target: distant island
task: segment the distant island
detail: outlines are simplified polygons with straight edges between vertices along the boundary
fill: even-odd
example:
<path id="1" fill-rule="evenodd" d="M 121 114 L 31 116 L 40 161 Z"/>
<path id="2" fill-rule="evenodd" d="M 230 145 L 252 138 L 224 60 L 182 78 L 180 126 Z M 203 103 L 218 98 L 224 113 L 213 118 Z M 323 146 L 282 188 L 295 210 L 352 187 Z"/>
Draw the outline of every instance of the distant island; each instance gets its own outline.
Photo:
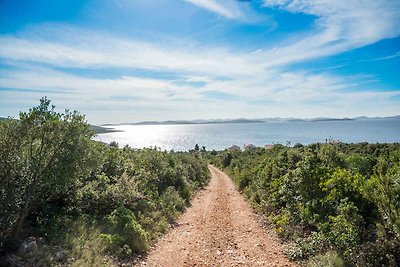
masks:
<path id="1" fill-rule="evenodd" d="M 100 126 L 96 125 L 90 125 L 91 129 L 97 134 L 107 133 L 120 131 L 115 129 L 108 127 L 118 125 L 182 125 L 205 124 L 227 124 L 260 123 L 268 123 L 291 122 L 319 122 L 342 121 L 355 121 L 378 120 L 387 120 L 389 119 L 400 120 L 400 115 L 395 116 L 381 117 L 370 117 L 362 116 L 351 118 L 334 118 L 328 117 L 306 118 L 287 118 L 275 117 L 271 118 L 251 119 L 240 118 L 238 119 L 225 119 L 185 120 L 178 120 L 156 121 L 145 121 L 130 123 L 126 123 L 104 124 Z M 0 117 L 0 121 L 10 119 L 5 117 Z"/>
<path id="2" fill-rule="evenodd" d="M 108 128 L 100 126 L 94 125 L 90 125 L 91 130 L 95 132 L 96 134 L 100 134 L 113 132 L 117 132 L 120 130 L 116 130 L 112 128 Z"/>
<path id="3" fill-rule="evenodd" d="M 276 117 L 272 118 L 250 119 L 241 118 L 237 119 L 220 119 L 198 120 L 178 120 L 156 121 L 144 121 L 132 123 L 133 122 L 127 123 L 105 124 L 101 126 L 126 125 L 182 125 L 205 124 L 218 124 L 251 123 L 266 123 L 289 122 L 318 122 L 341 121 L 352 121 L 373 120 L 396 119 L 400 119 L 400 115 L 395 116 L 385 117 L 368 117 L 364 116 L 352 118 L 334 118 L 328 117 L 306 118 L 286 118 Z M 102 129 L 111 130 L 108 128 L 104 128 Z"/>
<path id="4" fill-rule="evenodd" d="M 220 119 L 212 120 L 193 120 L 189 121 L 183 120 L 179 120 L 157 121 L 145 121 L 134 123 L 124 123 L 124 125 L 177 125 L 198 124 L 220 124 L 241 123 L 265 123 L 265 121 L 263 120 L 249 119 L 240 118 L 242 119 L 234 119 L 224 120 Z M 101 126 L 110 126 L 117 125 L 119 124 L 105 124 Z"/>
<path id="5" fill-rule="evenodd" d="M 315 118 L 317 119 L 313 119 L 309 121 L 316 122 L 331 121 L 352 121 L 356 119 L 346 118 Z"/>

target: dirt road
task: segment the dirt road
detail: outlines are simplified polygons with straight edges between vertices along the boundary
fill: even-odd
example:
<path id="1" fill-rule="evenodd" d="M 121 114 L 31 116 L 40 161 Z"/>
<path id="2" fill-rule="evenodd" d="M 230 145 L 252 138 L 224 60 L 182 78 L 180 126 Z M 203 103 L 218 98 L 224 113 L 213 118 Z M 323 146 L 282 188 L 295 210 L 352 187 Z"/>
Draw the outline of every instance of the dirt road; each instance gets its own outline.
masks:
<path id="1" fill-rule="evenodd" d="M 177 220 L 178 226 L 170 230 L 156 245 L 149 254 L 146 261 L 139 263 L 139 266 L 161 266 L 165 267 L 172 266 L 176 267 L 181 266 L 296 266 L 285 258 L 282 252 L 282 247 L 273 231 L 261 227 L 255 215 L 247 203 L 236 189 L 232 181 L 226 174 L 214 167 L 209 167 L 212 177 L 210 183 L 204 190 L 198 193 L 192 202 L 192 206 Z"/>

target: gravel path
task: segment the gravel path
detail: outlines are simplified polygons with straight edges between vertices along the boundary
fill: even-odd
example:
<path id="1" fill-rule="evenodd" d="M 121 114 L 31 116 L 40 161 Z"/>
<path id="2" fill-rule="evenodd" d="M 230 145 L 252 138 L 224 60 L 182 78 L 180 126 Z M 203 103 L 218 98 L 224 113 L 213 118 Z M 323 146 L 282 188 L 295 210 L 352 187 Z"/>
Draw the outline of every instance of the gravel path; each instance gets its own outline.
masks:
<path id="1" fill-rule="evenodd" d="M 160 266 L 164 267 L 171 266 L 279 266 L 297 266 L 286 259 L 282 252 L 282 245 L 278 240 L 273 230 L 263 228 L 249 205 L 238 192 L 230 178 L 223 172 L 212 166 L 209 166 L 212 177 L 208 186 L 197 194 L 193 200 L 192 205 L 177 221 L 177 226 L 170 230 L 152 249 L 144 262 L 140 262 L 137 266 Z"/>

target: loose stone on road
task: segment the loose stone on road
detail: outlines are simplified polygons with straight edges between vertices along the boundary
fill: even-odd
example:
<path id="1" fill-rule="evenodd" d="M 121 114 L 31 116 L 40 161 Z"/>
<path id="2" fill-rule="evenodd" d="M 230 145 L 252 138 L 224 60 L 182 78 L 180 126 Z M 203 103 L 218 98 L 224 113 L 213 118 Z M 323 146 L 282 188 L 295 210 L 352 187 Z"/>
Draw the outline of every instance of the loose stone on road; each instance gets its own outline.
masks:
<path id="1" fill-rule="evenodd" d="M 253 211 L 237 190 L 232 181 L 225 173 L 212 166 L 208 166 L 212 176 L 208 186 L 197 194 L 189 208 L 181 216 L 177 222 L 177 226 L 169 231 L 153 248 L 148 255 L 146 261 L 137 263 L 141 266 L 160 266 L 164 267 L 173 266 L 297 266 L 283 256 L 283 249 L 273 230 L 262 228 Z"/>

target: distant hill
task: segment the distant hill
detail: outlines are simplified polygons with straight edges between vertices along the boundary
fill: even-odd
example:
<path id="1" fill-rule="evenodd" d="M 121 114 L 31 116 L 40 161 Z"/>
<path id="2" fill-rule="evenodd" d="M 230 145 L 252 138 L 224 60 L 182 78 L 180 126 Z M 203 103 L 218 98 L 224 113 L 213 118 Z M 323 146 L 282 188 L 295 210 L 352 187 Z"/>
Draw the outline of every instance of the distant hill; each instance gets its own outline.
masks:
<path id="1" fill-rule="evenodd" d="M 220 122 L 218 123 L 265 123 L 265 121 L 261 120 L 244 119 L 233 119 L 235 120 L 231 120 Z"/>
<path id="2" fill-rule="evenodd" d="M 370 117 L 362 116 L 354 118 L 356 120 L 384 120 L 391 119 L 400 120 L 400 115 L 396 115 L 398 116 L 381 117 Z"/>
<path id="3" fill-rule="evenodd" d="M 331 121 L 351 121 L 355 119 L 347 118 L 316 118 L 309 121 L 316 122 Z"/>
<path id="4" fill-rule="evenodd" d="M 230 119 L 222 120 L 224 119 L 208 120 L 193 120 L 189 121 L 181 120 L 156 121 L 146 121 L 135 123 L 124 123 L 124 125 L 182 125 L 203 124 L 219 124 L 240 123 L 264 123 L 266 122 L 262 120 L 258 120 L 246 119 L 243 118 L 239 119 Z M 105 124 L 102 126 L 108 126 L 117 125 L 119 124 Z"/>
<path id="5" fill-rule="evenodd" d="M 117 130 L 110 128 L 103 127 L 95 125 L 90 125 L 91 130 L 92 130 L 97 134 L 107 133 L 112 132 L 117 132 Z"/>
<path id="6" fill-rule="evenodd" d="M 289 119 L 282 118 L 278 119 L 280 120 L 276 120 L 274 121 L 289 122 L 316 122 L 333 121 L 350 121 L 355 119 L 347 118 L 335 118 L 325 117 L 321 117 L 319 118 L 302 119 L 300 118 L 287 118 Z"/>
<path id="7" fill-rule="evenodd" d="M 301 118 L 266 118 L 262 119 L 263 121 L 268 122 L 319 122 L 340 121 L 347 121 L 376 120 L 385 120 L 400 119 L 400 115 L 396 116 L 384 117 L 369 117 L 363 116 L 352 118 L 337 118 L 325 117 L 309 118 L 305 119 Z"/>
<path id="8" fill-rule="evenodd" d="M 101 126 L 126 125 L 180 125 L 203 124 L 213 124 L 248 123 L 269 123 L 292 122 L 318 122 L 341 121 L 368 120 L 400 119 L 400 115 L 396 116 L 384 117 L 365 117 L 365 116 L 353 118 L 334 118 L 328 117 L 306 118 L 286 118 L 276 117 L 272 118 L 252 119 L 238 118 L 240 119 L 218 119 L 200 120 L 178 120 L 156 121 L 145 121 L 134 123 L 105 124 Z"/>

